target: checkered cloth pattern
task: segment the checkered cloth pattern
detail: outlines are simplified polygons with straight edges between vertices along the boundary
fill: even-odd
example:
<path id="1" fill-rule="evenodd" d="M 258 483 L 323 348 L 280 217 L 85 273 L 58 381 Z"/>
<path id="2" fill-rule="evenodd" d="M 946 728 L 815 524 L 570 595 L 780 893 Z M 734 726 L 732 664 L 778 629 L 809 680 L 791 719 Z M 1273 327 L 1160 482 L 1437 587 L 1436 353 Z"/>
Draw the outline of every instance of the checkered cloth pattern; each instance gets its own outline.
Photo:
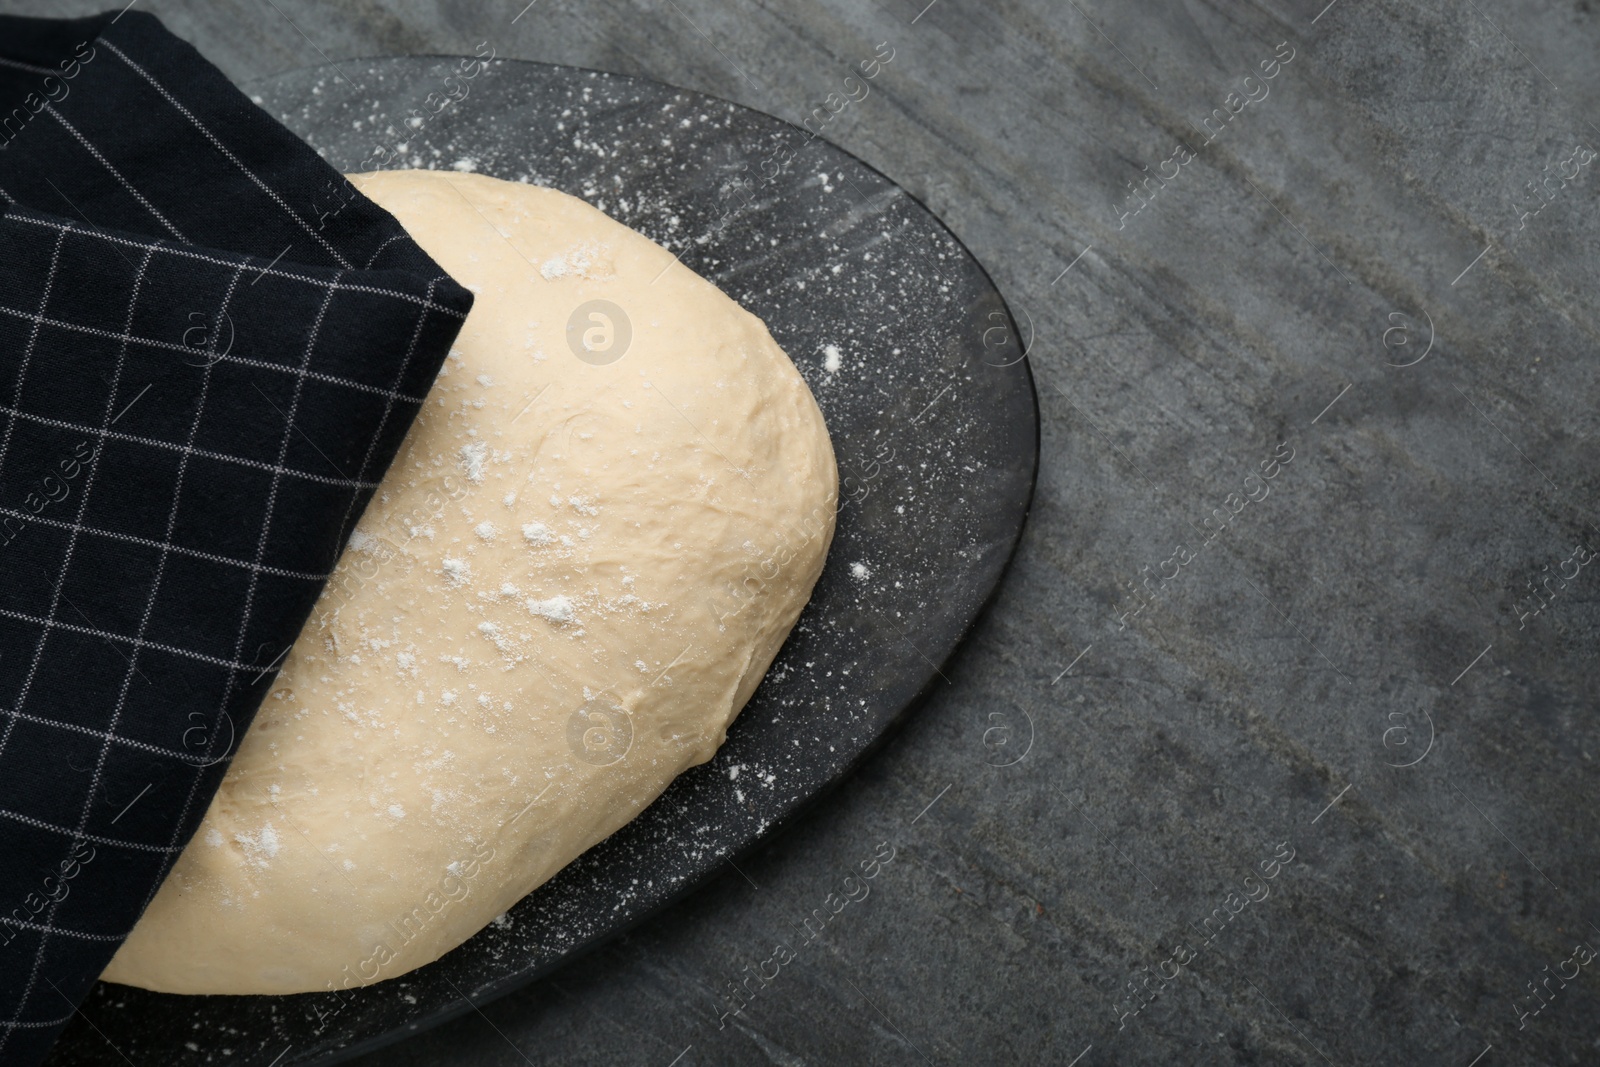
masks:
<path id="1" fill-rule="evenodd" d="M 37 1064 L 137 920 L 203 816 L 236 747 L 380 478 L 392 460 L 471 304 L 471 295 L 443 274 L 401 227 L 151 16 L 132 11 L 73 21 L 0 17 L 0 589 L 0 1065 Z"/>

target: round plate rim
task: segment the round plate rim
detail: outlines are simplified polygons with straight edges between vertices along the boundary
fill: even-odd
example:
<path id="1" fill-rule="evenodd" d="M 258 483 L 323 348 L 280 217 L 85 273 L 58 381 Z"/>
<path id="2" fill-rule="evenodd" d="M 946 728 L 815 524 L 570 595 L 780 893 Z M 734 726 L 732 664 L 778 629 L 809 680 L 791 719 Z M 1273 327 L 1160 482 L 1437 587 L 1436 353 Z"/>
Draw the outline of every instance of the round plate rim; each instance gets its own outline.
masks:
<path id="1" fill-rule="evenodd" d="M 546 965 L 507 977 L 479 991 L 475 1001 L 462 998 L 415 1019 L 300 1063 L 330 1067 L 435 1028 L 554 973 L 666 912 L 709 884 L 718 875 L 709 872 L 698 879 L 686 879 L 684 884 L 649 910 L 570 951 Z M 887 745 L 930 698 L 940 675 L 937 668 L 865 746 L 858 750 L 841 771 L 744 844 L 734 855 L 741 859 L 809 815 Z M 1036 499 L 1042 440 L 1041 414 L 1035 377 L 1026 347 L 1021 359 L 1033 423 L 1026 498 L 1018 514 L 1015 531 L 989 590 L 935 666 L 940 669 L 960 654 L 977 627 L 990 613 L 1015 561 Z M 1013 336 L 1020 336 L 1008 302 L 983 262 L 948 224 L 920 198 L 867 161 L 825 137 L 815 137 L 880 178 L 917 206 L 967 256 L 988 288 L 996 294 Z M 579 72 L 616 80 L 661 86 L 684 94 L 741 109 L 804 133 L 811 133 L 781 117 L 717 95 L 652 78 L 577 65 L 494 56 L 488 62 Z M 484 57 L 429 52 L 348 57 L 343 63 L 370 63 L 432 59 L 446 61 L 469 59 L 484 61 Z M 239 83 L 242 91 L 319 70 L 337 73 L 337 63 L 298 67 Z"/>

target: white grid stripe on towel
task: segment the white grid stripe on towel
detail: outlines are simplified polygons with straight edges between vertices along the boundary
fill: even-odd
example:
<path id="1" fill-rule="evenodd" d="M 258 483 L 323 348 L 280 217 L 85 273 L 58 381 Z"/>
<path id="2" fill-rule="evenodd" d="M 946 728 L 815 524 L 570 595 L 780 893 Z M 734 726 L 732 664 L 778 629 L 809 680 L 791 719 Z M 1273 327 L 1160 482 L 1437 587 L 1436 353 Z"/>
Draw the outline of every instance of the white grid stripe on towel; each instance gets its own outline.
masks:
<path id="1" fill-rule="evenodd" d="M 208 254 L 189 248 L 157 243 L 151 244 L 117 234 L 102 233 L 57 219 L 40 217 L 22 213 L 16 213 L 8 216 L 15 221 L 80 234 L 123 246 L 145 250 L 153 248 L 161 254 L 232 268 L 247 260 L 243 257 L 231 259 Z M 458 310 L 407 292 L 376 286 L 343 282 L 332 285 L 336 291 L 364 292 L 424 306 L 429 310 L 463 321 L 467 316 Z M 282 278 L 324 289 L 330 282 L 283 268 L 270 268 L 260 271 L 265 276 Z"/>
<path id="2" fill-rule="evenodd" d="M 6 809 L 0 809 L 0 818 L 5 818 L 72 838 L 129 850 L 156 853 L 168 853 L 181 851 L 181 847 L 165 847 L 86 833 L 80 834 L 73 830 Z"/>
<path id="3" fill-rule="evenodd" d="M 109 742 L 188 762 L 194 759 L 193 754 L 165 748 L 118 735 L 107 731 L 100 731 L 84 726 L 26 714 L 10 709 L 0 708 L 0 714 L 34 724 L 100 738 Z"/>
<path id="4" fill-rule="evenodd" d="M 119 333 L 29 313 L 0 304 L 0 313 L 34 322 L 35 328 L 44 325 L 67 331 L 85 334 L 123 343 L 129 342 L 153 348 L 193 355 L 197 350 L 181 343 L 134 336 L 127 332 Z M 316 372 L 303 371 L 270 362 L 229 355 L 213 355 L 215 360 L 286 374 L 295 374 L 342 387 L 386 397 L 390 396 L 392 391 L 345 378 Z M 422 404 L 422 398 L 394 394 L 391 398 L 417 405 Z M 225 261 L 221 261 L 223 265 L 234 266 Z"/>
<path id="5" fill-rule="evenodd" d="M 152 448 L 180 453 L 186 459 L 192 455 L 271 473 L 342 488 L 375 488 L 378 483 L 373 481 L 361 482 L 346 478 L 321 475 L 225 453 L 195 448 L 161 439 L 91 427 L 84 424 L 37 415 L 0 404 L 0 412 L 11 416 L 15 419 L 98 437 L 103 441 L 111 440 L 142 445 Z"/>
<path id="6" fill-rule="evenodd" d="M 256 564 L 249 561 L 138 536 L 36 515 L 20 510 L 0 507 L 0 518 L 11 517 L 23 520 L 27 523 L 67 530 L 75 530 L 80 533 L 129 543 L 245 570 L 256 570 L 273 576 L 308 581 L 327 581 L 333 572 L 307 572 Z"/>
<path id="7" fill-rule="evenodd" d="M 56 630 L 90 636 L 115 643 L 127 644 L 131 647 L 150 648 L 179 657 L 220 667 L 233 671 L 258 673 L 263 669 L 262 665 L 245 663 L 160 642 L 138 639 L 127 635 L 12 610 L 0 608 L 0 617 L 33 624 L 45 629 Z"/>

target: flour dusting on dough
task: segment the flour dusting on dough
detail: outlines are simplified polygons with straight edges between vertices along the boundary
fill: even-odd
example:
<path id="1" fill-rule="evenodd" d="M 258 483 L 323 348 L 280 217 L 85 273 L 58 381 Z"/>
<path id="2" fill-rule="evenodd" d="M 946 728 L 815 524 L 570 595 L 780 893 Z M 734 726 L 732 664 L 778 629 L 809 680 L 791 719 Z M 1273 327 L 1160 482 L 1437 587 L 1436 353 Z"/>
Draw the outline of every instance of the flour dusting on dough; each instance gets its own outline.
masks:
<path id="1" fill-rule="evenodd" d="M 544 600 L 530 599 L 526 606 L 531 613 L 557 623 L 565 623 L 573 621 L 576 616 L 572 601 L 567 596 L 555 596 Z"/>
<path id="2" fill-rule="evenodd" d="M 234 836 L 234 840 L 241 846 L 247 860 L 257 866 L 264 866 L 279 854 L 280 844 L 276 831 L 269 822 L 253 834 L 239 833 Z"/>

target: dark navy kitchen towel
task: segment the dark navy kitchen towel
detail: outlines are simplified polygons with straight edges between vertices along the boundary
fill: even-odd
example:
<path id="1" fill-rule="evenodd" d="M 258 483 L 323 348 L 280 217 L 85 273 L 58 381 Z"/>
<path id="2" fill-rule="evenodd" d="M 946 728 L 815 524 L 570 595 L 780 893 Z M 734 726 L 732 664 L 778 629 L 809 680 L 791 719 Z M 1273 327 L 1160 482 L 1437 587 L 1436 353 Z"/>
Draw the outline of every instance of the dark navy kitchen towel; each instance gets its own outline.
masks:
<path id="1" fill-rule="evenodd" d="M 0 17 L 0 799 L 0 1065 L 37 1064 L 134 924 L 204 814 L 228 762 L 378 481 L 392 460 L 471 304 L 471 295 L 444 275 L 397 224 L 152 16 L 130 11 L 74 21 Z"/>

